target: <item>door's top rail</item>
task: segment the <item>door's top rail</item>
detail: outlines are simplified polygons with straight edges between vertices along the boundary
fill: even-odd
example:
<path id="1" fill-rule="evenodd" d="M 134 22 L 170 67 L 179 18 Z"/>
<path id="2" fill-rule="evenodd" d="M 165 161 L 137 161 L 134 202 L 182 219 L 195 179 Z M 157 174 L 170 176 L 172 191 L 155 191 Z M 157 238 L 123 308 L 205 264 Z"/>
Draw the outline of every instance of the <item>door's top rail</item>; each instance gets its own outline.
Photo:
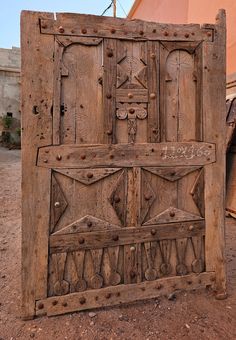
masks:
<path id="1" fill-rule="evenodd" d="M 98 16 L 64 13 L 56 13 L 56 20 L 50 19 L 41 19 L 40 24 L 41 33 L 45 34 L 82 36 L 114 38 L 122 39 L 145 40 L 158 40 L 181 41 L 200 41 L 204 40 L 209 41 L 213 41 L 214 37 L 214 25 L 203 25 L 202 27 L 198 24 L 166 24 L 144 21 L 135 19 L 135 20 Z"/>
<path id="2" fill-rule="evenodd" d="M 83 168 L 111 166 L 113 167 L 158 166 L 197 165 L 203 165 L 215 162 L 215 144 L 200 142 L 169 142 L 165 143 L 130 144 L 92 145 L 66 145 L 50 146 L 39 148 L 37 160 L 37 165 L 48 168 Z"/>

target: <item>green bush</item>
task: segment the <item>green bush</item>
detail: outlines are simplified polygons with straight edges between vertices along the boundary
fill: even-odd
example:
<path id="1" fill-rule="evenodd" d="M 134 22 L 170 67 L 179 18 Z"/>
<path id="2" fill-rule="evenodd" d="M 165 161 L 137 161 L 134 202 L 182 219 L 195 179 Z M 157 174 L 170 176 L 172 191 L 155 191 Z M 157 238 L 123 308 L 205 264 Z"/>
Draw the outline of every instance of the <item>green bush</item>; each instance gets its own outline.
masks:
<path id="1" fill-rule="evenodd" d="M 18 126 L 15 130 L 16 133 L 20 138 L 21 134 L 21 128 L 19 127 Z"/>
<path id="2" fill-rule="evenodd" d="M 10 128 L 12 124 L 13 120 L 14 119 L 10 116 L 5 115 L 2 119 L 3 119 L 3 124 L 5 128 Z"/>

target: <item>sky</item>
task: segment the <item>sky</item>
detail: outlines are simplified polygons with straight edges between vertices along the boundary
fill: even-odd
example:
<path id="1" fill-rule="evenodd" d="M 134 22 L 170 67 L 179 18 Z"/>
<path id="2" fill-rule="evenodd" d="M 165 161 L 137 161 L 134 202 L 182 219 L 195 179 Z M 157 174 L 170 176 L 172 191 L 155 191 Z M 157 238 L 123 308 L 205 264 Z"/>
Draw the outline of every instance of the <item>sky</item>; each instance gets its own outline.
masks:
<path id="1" fill-rule="evenodd" d="M 100 15 L 108 7 L 112 0 L 1 0 L 0 17 L 0 48 L 10 48 L 13 46 L 20 47 L 20 14 L 21 10 L 33 10 L 37 11 L 82 13 Z M 127 14 L 132 5 L 135 0 L 117 0 L 117 17 L 126 17 L 125 13 Z M 112 8 L 107 11 L 105 15 L 112 16 Z"/>

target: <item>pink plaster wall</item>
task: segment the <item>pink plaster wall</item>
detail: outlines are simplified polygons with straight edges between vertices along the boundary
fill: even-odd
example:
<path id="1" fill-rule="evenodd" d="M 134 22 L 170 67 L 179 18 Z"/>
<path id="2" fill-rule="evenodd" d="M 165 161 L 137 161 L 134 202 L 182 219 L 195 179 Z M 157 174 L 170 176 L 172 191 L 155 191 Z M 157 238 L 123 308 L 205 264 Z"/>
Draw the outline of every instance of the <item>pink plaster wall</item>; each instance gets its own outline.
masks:
<path id="1" fill-rule="evenodd" d="M 215 17 L 219 9 L 222 8 L 226 9 L 227 19 L 227 75 L 236 72 L 236 0 L 142 0 L 131 18 L 136 18 L 151 21 L 170 23 L 215 23 Z"/>

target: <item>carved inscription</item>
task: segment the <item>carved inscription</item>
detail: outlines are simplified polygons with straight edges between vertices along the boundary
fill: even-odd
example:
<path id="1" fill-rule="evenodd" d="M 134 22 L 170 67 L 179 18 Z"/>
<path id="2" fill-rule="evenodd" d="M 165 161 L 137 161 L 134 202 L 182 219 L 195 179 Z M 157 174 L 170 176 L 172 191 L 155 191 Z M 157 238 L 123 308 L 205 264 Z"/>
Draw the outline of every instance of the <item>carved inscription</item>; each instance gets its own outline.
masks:
<path id="1" fill-rule="evenodd" d="M 195 144 L 196 145 L 182 146 L 177 146 L 173 145 L 169 147 L 167 145 L 162 148 L 161 157 L 163 159 L 183 159 L 190 160 L 196 158 L 207 157 L 211 155 L 211 146 L 210 144 L 207 148 L 205 145 L 199 146 Z"/>

